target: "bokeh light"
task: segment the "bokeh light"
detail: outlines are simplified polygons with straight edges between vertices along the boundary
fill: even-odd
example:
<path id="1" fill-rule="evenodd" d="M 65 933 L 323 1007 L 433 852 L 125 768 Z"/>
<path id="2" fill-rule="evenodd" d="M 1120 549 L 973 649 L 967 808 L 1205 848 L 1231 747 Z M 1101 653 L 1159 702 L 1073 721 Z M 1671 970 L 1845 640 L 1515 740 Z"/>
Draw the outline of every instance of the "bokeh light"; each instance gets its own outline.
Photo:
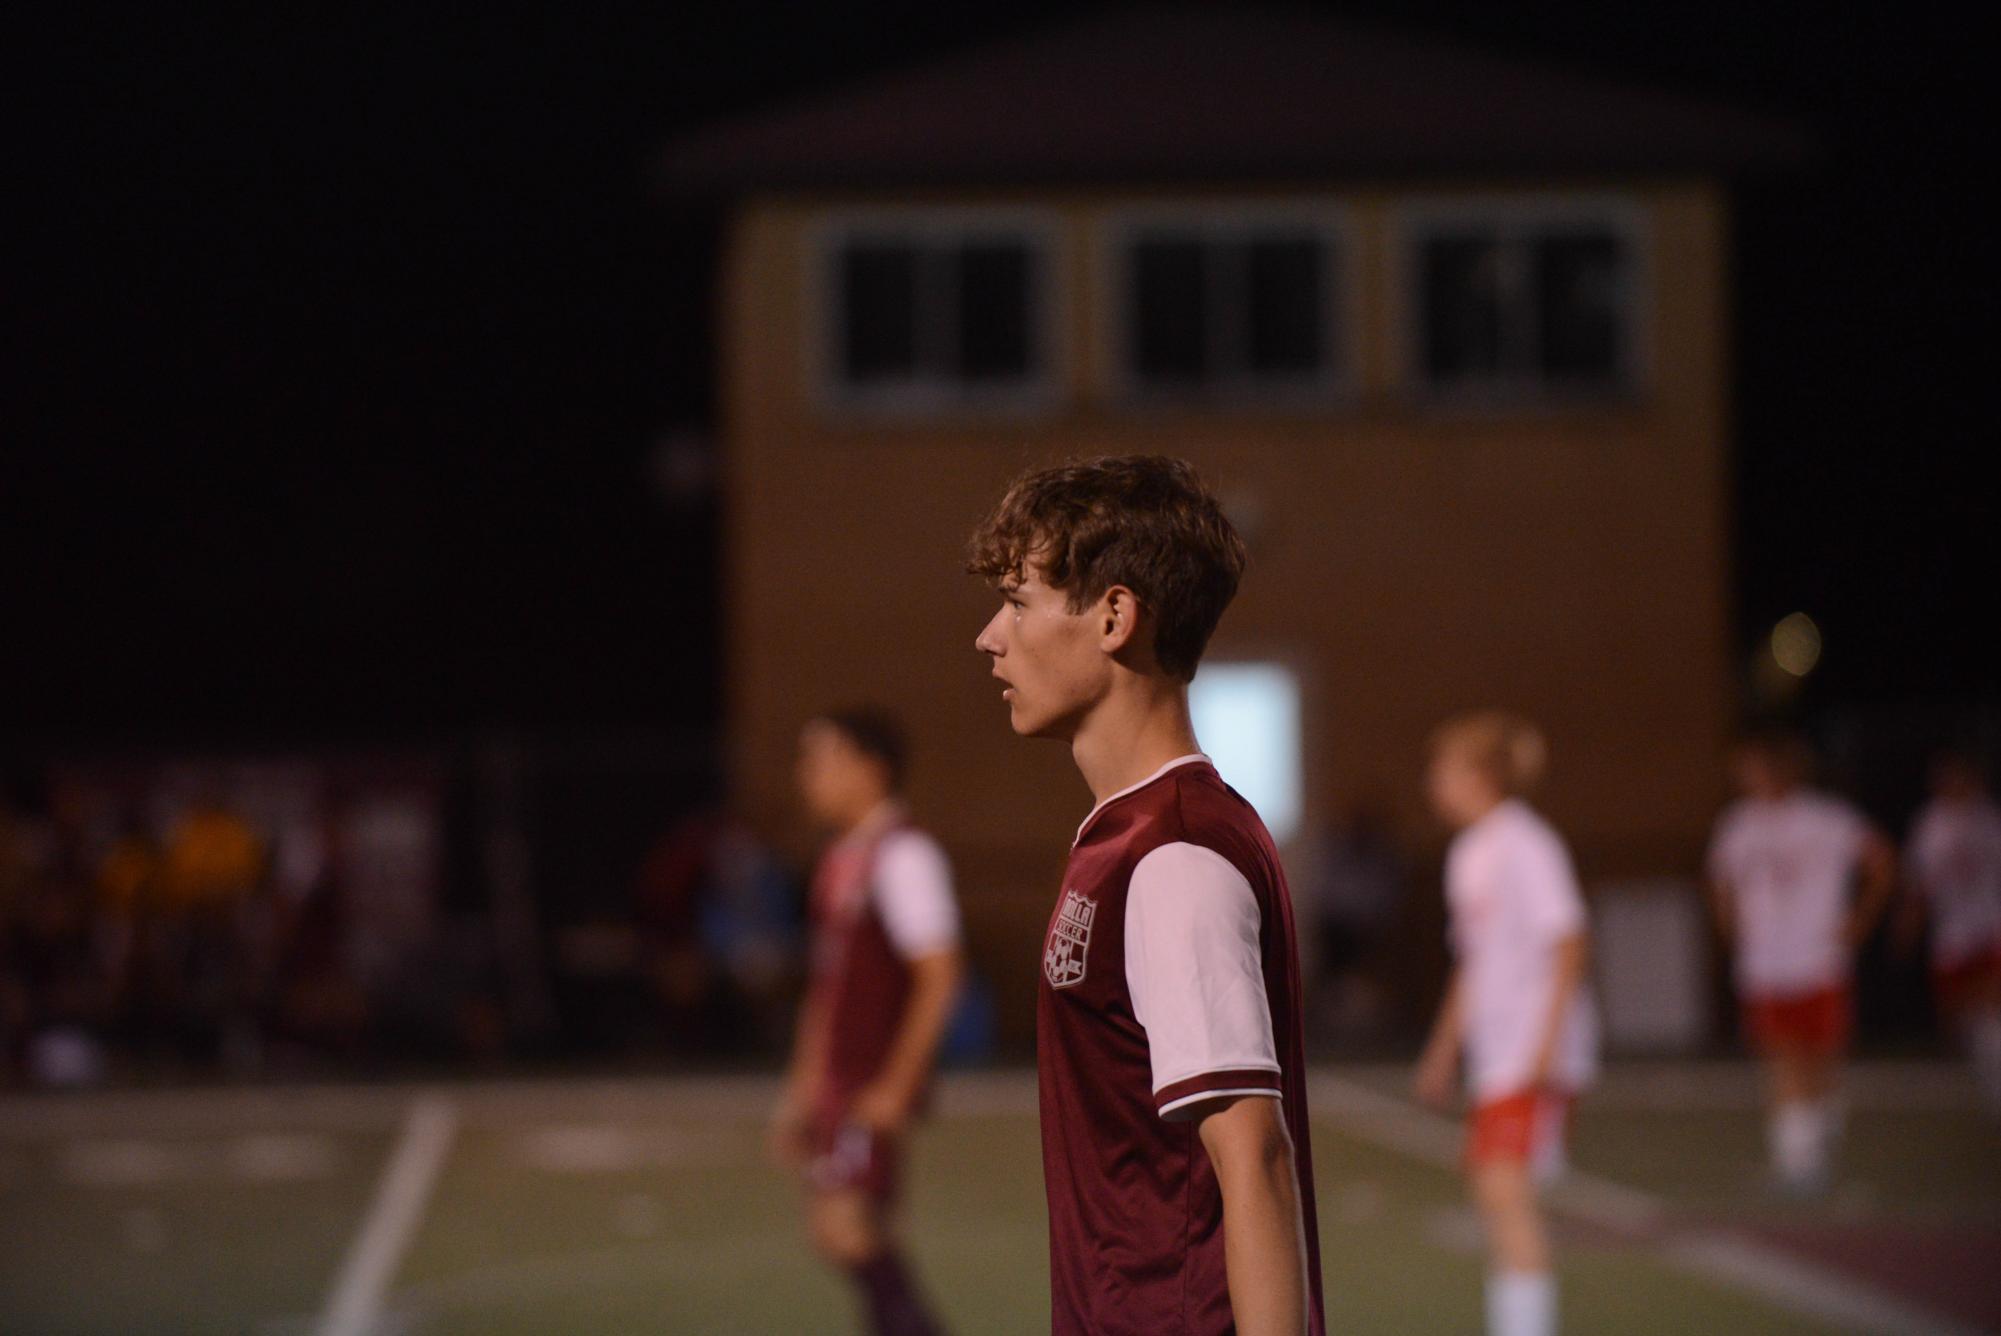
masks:
<path id="1" fill-rule="evenodd" d="M 1803 677 L 1812 672 L 1819 662 L 1822 649 L 1822 636 L 1817 624 L 1805 612 L 1794 612 L 1779 621 L 1771 633 L 1770 642 L 1772 657 L 1781 669 L 1796 677 Z"/>

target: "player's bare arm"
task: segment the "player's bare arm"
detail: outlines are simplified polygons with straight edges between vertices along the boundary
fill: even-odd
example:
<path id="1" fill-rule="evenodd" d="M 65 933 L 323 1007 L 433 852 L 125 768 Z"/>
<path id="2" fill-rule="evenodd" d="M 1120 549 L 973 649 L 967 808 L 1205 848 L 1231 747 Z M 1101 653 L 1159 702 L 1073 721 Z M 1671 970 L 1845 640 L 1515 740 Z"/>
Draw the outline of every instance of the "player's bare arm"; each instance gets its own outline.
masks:
<path id="1" fill-rule="evenodd" d="M 793 1168 L 803 1163 L 808 1154 L 805 1137 L 809 1114 L 818 1093 L 815 1084 L 823 1067 L 827 1040 L 824 1011 L 816 998 L 809 996 L 801 1005 L 796 1025 L 793 1051 L 778 1103 L 774 1109 L 769 1130 L 769 1148 L 775 1160 Z"/>
<path id="2" fill-rule="evenodd" d="M 1734 889 L 1727 880 L 1720 877 L 1710 877 L 1707 883 L 1708 897 L 1717 932 L 1726 945 L 1734 942 L 1736 933 L 1735 894 Z"/>
<path id="3" fill-rule="evenodd" d="M 1232 1311 L 1238 1336 L 1297 1336 L 1307 1329 L 1306 1251 L 1291 1141 L 1275 1098 L 1251 1096 L 1220 1102 L 1202 1118 L 1197 1131 L 1214 1168 L 1222 1197 L 1226 1269 Z"/>
<path id="4" fill-rule="evenodd" d="M 1553 951 L 1554 979 L 1548 1012 L 1543 1025 L 1530 1085 L 1540 1088 L 1548 1083 L 1558 1045 L 1584 977 L 1588 959 L 1588 938 L 1579 931 L 1559 941 Z"/>
<path id="5" fill-rule="evenodd" d="M 937 1052 L 958 992 L 963 972 L 962 953 L 957 948 L 934 952 L 911 960 L 912 990 L 898 1033 L 881 1073 L 855 1097 L 850 1116 L 856 1122 L 882 1133 L 897 1134 L 905 1128 L 934 1066 Z"/>
<path id="6" fill-rule="evenodd" d="M 1846 940 L 1850 951 L 1857 950 L 1868 937 L 1887 908 L 1896 885 L 1896 859 L 1893 847 L 1881 832 L 1871 828 L 1864 841 L 1859 854 L 1860 891 L 1846 926 Z"/>
<path id="7" fill-rule="evenodd" d="M 1455 967 L 1435 1021 L 1414 1075 L 1414 1094 L 1423 1102 L 1437 1107 L 1450 1103 L 1461 1046 L 1463 975 L 1462 968 Z"/>

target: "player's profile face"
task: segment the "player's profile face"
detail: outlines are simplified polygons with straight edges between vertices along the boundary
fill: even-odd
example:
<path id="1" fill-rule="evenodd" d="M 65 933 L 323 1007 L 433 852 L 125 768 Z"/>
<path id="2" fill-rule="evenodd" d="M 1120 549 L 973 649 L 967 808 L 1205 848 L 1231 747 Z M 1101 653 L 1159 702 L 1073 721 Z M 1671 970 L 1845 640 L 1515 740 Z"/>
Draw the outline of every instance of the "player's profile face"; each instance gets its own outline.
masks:
<path id="1" fill-rule="evenodd" d="M 825 720 L 813 720 L 801 730 L 796 773 L 801 796 L 811 818 L 823 824 L 843 827 L 865 813 L 880 796 L 876 766 L 839 727 Z"/>
<path id="2" fill-rule="evenodd" d="M 1428 796 L 1434 811 L 1441 820 L 1454 827 L 1464 826 L 1475 820 L 1498 800 L 1500 795 L 1492 781 L 1461 747 L 1444 746 L 1435 751 L 1429 764 L 1426 775 Z"/>
<path id="3" fill-rule="evenodd" d="M 1096 609 L 1071 610 L 1066 593 L 1048 585 L 1033 567 L 1020 578 L 1005 580 L 1001 586 L 1002 604 L 976 639 L 976 648 L 991 658 L 993 675 L 1001 681 L 1012 728 L 1020 735 L 1067 737 L 1105 690 L 1109 664 L 1094 633 Z"/>

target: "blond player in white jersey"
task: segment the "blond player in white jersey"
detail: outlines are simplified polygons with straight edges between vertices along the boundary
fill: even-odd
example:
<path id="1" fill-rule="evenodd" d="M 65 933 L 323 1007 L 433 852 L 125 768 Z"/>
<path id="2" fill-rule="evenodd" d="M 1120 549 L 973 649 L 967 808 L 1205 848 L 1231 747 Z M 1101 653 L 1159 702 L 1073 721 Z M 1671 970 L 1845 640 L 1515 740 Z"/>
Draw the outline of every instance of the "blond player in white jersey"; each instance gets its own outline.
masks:
<path id="1" fill-rule="evenodd" d="M 1596 1023 L 1585 981 L 1587 930 L 1583 901 L 1563 839 L 1522 798 L 1542 772 L 1546 748 L 1538 729 L 1511 715 L 1486 711 L 1449 720 L 1434 736 L 1428 778 L 1431 804 L 1456 831 L 1446 863 L 1446 889 L 1456 968 L 1416 1074 L 1416 1094 L 1428 1103 L 1447 1104 L 1462 1054 L 1472 1103 L 1465 1165 L 1486 1229 L 1490 1258 L 1486 1303 L 1489 1336 L 1545 1336 L 1556 1329 L 1556 1289 L 1537 1189 L 1561 1172 L 1572 1101 L 1596 1073 Z"/>
<path id="2" fill-rule="evenodd" d="M 1932 797 L 1916 818 L 1905 854 L 1906 880 L 1911 893 L 1904 902 L 1904 934 L 1911 938 L 1929 920 L 1933 984 L 1940 1014 L 1960 1035 L 1971 1058 L 1984 1102 L 1990 1111 L 2001 1115 L 2001 808 L 1990 795 L 1983 771 L 1970 756 L 1947 754 L 1934 763 L 1931 780 Z"/>
<path id="3" fill-rule="evenodd" d="M 1874 926 L 1894 886 L 1894 855 L 1889 844 L 1854 807 L 1830 795 L 1807 788 L 1808 756 L 1803 742 L 1775 731 L 1748 736 L 1734 751 L 1730 769 L 1742 797 L 1721 813 L 1707 858 L 1713 901 L 1720 929 L 1734 951 L 1734 974 L 1745 1030 L 1767 1067 L 1768 1147 L 1775 1182 L 1790 1193 L 1811 1193 L 1826 1185 L 1839 1120 L 1837 1103 L 1840 1068 L 1853 1029 L 1851 971 L 1854 954 Z"/>

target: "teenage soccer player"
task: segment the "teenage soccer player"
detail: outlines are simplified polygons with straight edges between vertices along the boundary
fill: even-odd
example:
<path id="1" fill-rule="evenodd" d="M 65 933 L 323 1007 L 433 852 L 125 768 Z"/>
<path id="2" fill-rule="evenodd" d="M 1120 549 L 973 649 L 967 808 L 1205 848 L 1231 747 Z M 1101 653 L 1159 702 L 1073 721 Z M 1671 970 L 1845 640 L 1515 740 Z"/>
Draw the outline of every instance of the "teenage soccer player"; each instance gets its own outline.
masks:
<path id="1" fill-rule="evenodd" d="M 1434 735 L 1427 782 L 1433 807 L 1455 831 L 1444 874 L 1456 965 L 1416 1076 L 1416 1094 L 1429 1103 L 1446 1104 L 1463 1053 L 1472 1100 L 1466 1167 L 1488 1238 L 1487 1329 L 1491 1336 L 1543 1336 L 1556 1330 L 1557 1296 L 1537 1188 L 1562 1172 L 1571 1102 L 1595 1073 L 1596 1028 L 1584 981 L 1587 940 L 1585 911 L 1569 855 L 1560 835 L 1523 800 L 1542 772 L 1545 748 L 1538 730 L 1514 716 L 1488 711 L 1451 720 Z"/>
<path id="2" fill-rule="evenodd" d="M 1262 822 L 1197 749 L 1186 692 L 1206 643 L 1237 587 L 1246 556 L 1241 541 L 1191 467 L 1175 459 L 1095 458 L 1021 476 L 974 536 L 969 569 L 996 582 L 1004 602 L 975 642 L 990 659 L 1015 733 L 1065 742 L 1096 802 L 1075 836 L 1043 944 L 1037 1020 L 1040 1112 L 1051 1249 L 1052 1331 L 1056 1336 L 1318 1336 L 1324 1329 L 1304 1082 L 1300 988 L 1291 904 L 1277 853 Z"/>
<path id="3" fill-rule="evenodd" d="M 851 1276 L 877 1336 L 926 1336 L 939 1330 L 899 1252 L 890 1225 L 898 1187 L 901 1139 L 921 1109 L 960 977 L 959 922 L 948 861 L 936 841 L 912 825 L 900 799 L 906 750 L 895 722 L 870 710 L 832 712 L 806 724 L 800 742 L 797 780 L 812 817 L 838 835 L 818 864 L 812 887 L 811 976 L 785 1089 L 772 1124 L 774 1149 L 783 1162 L 804 1172 L 809 1233 L 820 1256 Z"/>
<path id="4" fill-rule="evenodd" d="M 1894 856 L 1888 843 L 1851 805 L 1806 787 L 1808 760 L 1804 744 L 1787 734 L 1759 733 L 1740 742 L 1732 758 L 1733 777 L 1743 796 L 1719 817 L 1708 856 L 1713 900 L 1721 930 L 1734 948 L 1736 983 L 1747 1033 L 1768 1069 L 1768 1151 L 1776 1185 L 1791 1193 L 1810 1193 L 1825 1185 L 1839 1120 L 1835 1104 L 1840 1064 L 1853 1029 L 1850 978 L 1852 955 L 1869 933 L 1894 886 Z M 1850 895 L 1859 873 L 1860 895 Z"/>
<path id="5" fill-rule="evenodd" d="M 1971 757 L 1949 753 L 1933 763 L 1932 797 L 1916 818 L 1906 856 L 1911 896 L 1906 902 L 1913 930 L 1917 919 L 1929 917 L 1934 986 L 1941 1015 L 1959 1031 L 1972 1060 L 1982 1097 L 1990 1111 L 2001 1115 L 2001 810 L 1988 791 L 1982 770 Z"/>

